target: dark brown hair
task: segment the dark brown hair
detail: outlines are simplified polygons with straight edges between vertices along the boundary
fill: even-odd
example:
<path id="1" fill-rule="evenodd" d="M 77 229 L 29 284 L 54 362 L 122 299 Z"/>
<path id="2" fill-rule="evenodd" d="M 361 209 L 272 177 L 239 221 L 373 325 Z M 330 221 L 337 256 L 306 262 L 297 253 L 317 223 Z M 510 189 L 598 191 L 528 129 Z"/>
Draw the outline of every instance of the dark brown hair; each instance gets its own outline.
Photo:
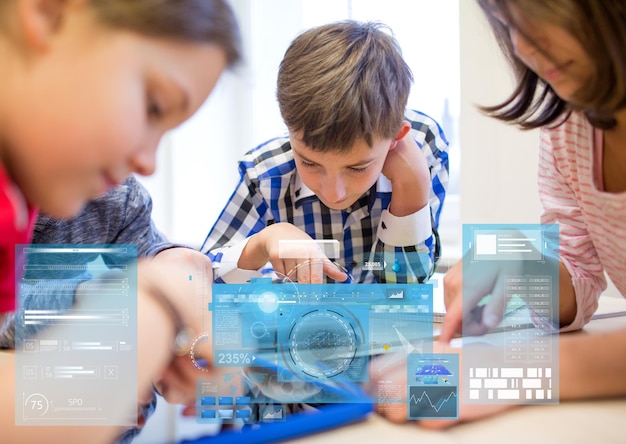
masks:
<path id="1" fill-rule="evenodd" d="M 516 88 L 508 99 L 497 105 L 480 107 L 486 114 L 504 121 L 516 124 L 526 130 L 543 126 L 557 125 L 566 119 L 572 110 L 583 112 L 594 126 L 607 129 L 616 125 L 613 116 L 616 111 L 626 106 L 626 2 L 622 0 L 477 0 L 487 18 L 498 43 L 513 69 L 517 82 Z M 578 40 L 593 63 L 593 74 L 590 80 L 569 102 L 561 99 L 551 87 L 521 61 L 514 53 L 508 27 L 496 18 L 496 13 L 504 18 L 508 24 L 528 40 L 533 42 L 520 23 L 516 23 L 511 12 L 512 5 L 529 20 L 537 19 L 561 27 Z"/>
<path id="2" fill-rule="evenodd" d="M 341 152 L 350 149 L 356 141 L 362 139 L 372 147 L 374 138 L 394 138 L 400 129 L 412 81 L 412 73 L 402 57 L 400 47 L 388 28 L 380 23 L 349 21 L 342 21 L 310 29 L 297 37 L 290 45 L 280 65 L 277 86 L 277 97 L 282 117 L 291 132 L 301 132 L 302 142 L 311 149 L 322 151 L 332 150 Z"/>

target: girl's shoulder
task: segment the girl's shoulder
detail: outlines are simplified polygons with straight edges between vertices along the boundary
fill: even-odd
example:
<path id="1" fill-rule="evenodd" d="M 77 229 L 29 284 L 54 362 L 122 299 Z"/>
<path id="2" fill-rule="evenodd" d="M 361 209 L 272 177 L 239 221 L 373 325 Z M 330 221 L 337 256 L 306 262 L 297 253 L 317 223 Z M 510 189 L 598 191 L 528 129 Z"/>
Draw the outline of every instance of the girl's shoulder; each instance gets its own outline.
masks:
<path id="1" fill-rule="evenodd" d="M 585 150 L 590 149 L 593 139 L 594 128 L 583 114 L 576 112 L 572 112 L 566 120 L 556 126 L 550 127 L 545 127 L 541 129 L 541 137 L 543 142 L 549 142 L 552 147 L 555 151 L 577 148 L 584 148 Z"/>

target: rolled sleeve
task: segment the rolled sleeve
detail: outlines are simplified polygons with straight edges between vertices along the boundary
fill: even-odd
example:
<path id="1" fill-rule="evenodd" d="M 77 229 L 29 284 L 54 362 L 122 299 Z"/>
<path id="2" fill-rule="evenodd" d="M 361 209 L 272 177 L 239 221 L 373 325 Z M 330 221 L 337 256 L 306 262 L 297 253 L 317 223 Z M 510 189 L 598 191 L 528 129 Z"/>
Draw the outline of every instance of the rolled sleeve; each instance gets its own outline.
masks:
<path id="1" fill-rule="evenodd" d="M 214 261 L 213 263 L 214 279 L 219 282 L 228 283 L 238 283 L 247 282 L 252 278 L 259 277 L 263 274 L 258 270 L 246 270 L 238 268 L 237 264 L 242 253 L 250 238 L 246 238 L 241 241 L 221 250 L 219 261 Z"/>

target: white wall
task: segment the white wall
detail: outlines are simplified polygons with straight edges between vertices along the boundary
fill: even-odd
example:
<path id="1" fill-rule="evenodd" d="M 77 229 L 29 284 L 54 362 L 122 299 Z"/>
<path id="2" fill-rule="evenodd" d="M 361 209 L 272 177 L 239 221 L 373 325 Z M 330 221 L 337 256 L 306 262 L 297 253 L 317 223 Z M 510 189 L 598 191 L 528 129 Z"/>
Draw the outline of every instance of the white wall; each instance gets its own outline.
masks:
<path id="1" fill-rule="evenodd" d="M 499 103 L 513 91 L 512 75 L 497 46 L 475 1 L 460 0 L 461 73 L 461 98 L 460 139 L 462 143 L 461 154 L 461 223 L 538 223 L 540 210 L 537 186 L 538 131 L 523 131 L 482 115 L 476 108 L 476 104 L 489 105 Z"/>

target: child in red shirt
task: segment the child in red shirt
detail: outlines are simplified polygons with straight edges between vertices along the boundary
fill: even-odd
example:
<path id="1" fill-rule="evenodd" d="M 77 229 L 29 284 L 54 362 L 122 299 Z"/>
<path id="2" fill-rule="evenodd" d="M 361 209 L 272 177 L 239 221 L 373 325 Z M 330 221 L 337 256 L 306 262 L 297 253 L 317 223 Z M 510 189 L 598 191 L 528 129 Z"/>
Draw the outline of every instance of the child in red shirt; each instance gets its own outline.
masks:
<path id="1" fill-rule="evenodd" d="M 28 243 L 36 210 L 56 219 L 71 218 L 88 202 L 123 182 L 131 173 L 150 175 L 155 170 L 155 156 L 161 135 L 188 119 L 203 104 L 223 70 L 240 59 L 239 33 L 233 11 L 226 0 L 116 0 L 96 1 L 74 0 L 4 0 L 0 2 L 0 317 L 14 309 L 16 275 L 15 244 Z M 211 265 L 204 255 L 190 249 L 170 249 L 154 260 L 137 263 L 137 365 L 137 393 L 116 397 L 117 410 L 108 421 L 119 426 L 61 427 L 15 426 L 22 393 L 16 393 L 16 375 L 21 374 L 13 353 L 0 353 L 0 428 L 3 442 L 70 442 L 111 443 L 137 414 L 137 401 L 149 394 L 155 381 L 171 387 L 187 387 L 195 395 L 195 379 L 187 383 L 184 371 L 193 366 L 187 356 L 174 355 L 182 348 L 179 338 L 196 337 L 204 331 L 203 319 L 198 314 L 196 282 L 186 278 L 194 273 L 203 287 L 211 290 Z M 69 338 L 81 333 L 82 326 L 59 323 L 48 327 L 39 338 Z M 92 309 L 100 302 L 86 296 L 74 300 L 77 309 Z M 106 362 L 107 355 L 93 353 L 99 363 Z"/>
<path id="2" fill-rule="evenodd" d="M 13 0 L 0 2 L 0 17 L 13 17 L 0 22 L 0 198 L 0 314 L 15 309 L 15 252 L 15 244 L 29 242 L 35 208 L 49 216 L 60 219 L 72 217 L 90 200 L 102 195 L 111 188 L 123 182 L 130 173 L 148 175 L 154 172 L 156 150 L 161 136 L 190 117 L 206 99 L 223 69 L 238 58 L 238 50 L 230 47 L 229 22 L 212 21 L 212 17 L 229 16 L 222 1 L 208 2 L 202 6 L 202 14 L 193 14 L 195 1 L 163 3 L 163 10 L 151 8 L 152 2 L 133 2 L 133 8 L 121 0 L 96 3 L 78 1 L 50 2 L 55 8 L 39 7 L 40 2 Z M 172 13 L 181 21 L 172 24 Z"/>
<path id="3" fill-rule="evenodd" d="M 15 307 L 15 285 L 16 279 L 15 270 L 20 268 L 15 262 L 15 245 L 29 243 L 31 238 L 32 230 L 36 215 L 36 210 L 28 205 L 19 190 L 9 179 L 0 164 L 0 231 L 1 235 L 0 240 L 0 313 L 13 311 Z"/>

